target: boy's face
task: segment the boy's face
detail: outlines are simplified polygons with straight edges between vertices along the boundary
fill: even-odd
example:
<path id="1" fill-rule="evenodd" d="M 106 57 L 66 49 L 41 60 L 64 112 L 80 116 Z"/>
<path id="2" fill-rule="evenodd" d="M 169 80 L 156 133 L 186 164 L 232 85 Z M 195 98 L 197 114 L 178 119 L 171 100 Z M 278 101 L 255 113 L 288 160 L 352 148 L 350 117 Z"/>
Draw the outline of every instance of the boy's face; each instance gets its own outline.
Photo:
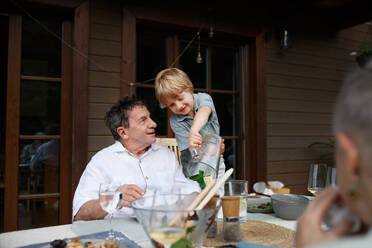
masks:
<path id="1" fill-rule="evenodd" d="M 176 97 L 168 99 L 167 106 L 172 112 L 176 114 L 187 115 L 193 117 L 193 104 L 194 106 L 193 96 L 191 93 L 184 91 L 180 93 L 176 96 Z"/>

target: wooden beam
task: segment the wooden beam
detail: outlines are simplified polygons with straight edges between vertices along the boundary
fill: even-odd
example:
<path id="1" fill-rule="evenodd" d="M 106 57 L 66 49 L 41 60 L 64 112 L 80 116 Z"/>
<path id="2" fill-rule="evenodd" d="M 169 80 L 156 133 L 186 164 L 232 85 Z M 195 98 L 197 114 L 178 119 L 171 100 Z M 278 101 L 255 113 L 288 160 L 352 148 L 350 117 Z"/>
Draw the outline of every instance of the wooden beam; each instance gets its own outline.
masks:
<path id="1" fill-rule="evenodd" d="M 24 0 L 21 2 L 35 3 L 45 5 L 49 5 L 58 7 L 71 8 L 75 8 L 79 6 L 85 0 L 64 0 L 62 1 L 58 0 Z"/>
<path id="2" fill-rule="evenodd" d="M 183 9 L 174 10 L 170 11 L 166 9 L 161 10 L 152 8 L 135 6 L 128 6 L 128 9 L 130 9 L 135 17 L 139 20 L 143 20 L 148 21 L 161 23 L 163 27 L 165 24 L 169 25 L 173 25 L 173 29 L 176 26 L 196 30 L 202 26 L 204 26 L 205 32 L 208 28 L 209 20 L 200 16 L 191 15 Z M 219 32 L 220 36 L 227 33 L 230 39 L 235 35 L 246 38 L 250 37 L 254 37 L 260 32 L 260 28 L 253 28 L 241 25 L 229 24 L 225 22 L 220 22 L 214 19 L 213 25 L 216 32 Z"/>
<path id="3" fill-rule="evenodd" d="M 246 163 L 246 168 L 250 189 L 254 183 L 258 181 L 266 181 L 267 176 L 266 151 L 266 87 L 264 77 L 264 71 L 265 47 L 264 34 L 262 33 L 257 36 L 255 40 L 250 46 L 246 69 L 249 73 L 246 84 L 247 86 L 247 96 L 245 102 L 247 113 L 246 127 L 247 133 L 246 154 L 247 158 Z"/>
<path id="4" fill-rule="evenodd" d="M 72 103 L 71 99 L 72 91 L 72 49 L 63 43 L 62 46 L 62 74 L 61 97 L 61 135 L 62 139 L 60 141 L 60 179 L 59 183 L 60 193 L 60 207 L 59 224 L 64 224 L 71 223 L 72 209 L 72 195 L 71 178 L 72 168 L 71 164 L 72 160 L 72 136 L 71 132 L 72 122 Z M 68 44 L 73 44 L 72 35 L 73 24 L 69 21 L 63 21 L 63 41 Z"/>
<path id="5" fill-rule="evenodd" d="M 5 185 L 4 218 L 4 231 L 8 232 L 17 230 L 18 216 L 18 175 L 19 153 L 19 141 L 20 119 L 20 86 L 21 64 L 21 52 L 22 30 L 22 20 L 21 16 L 9 15 L 8 60 L 8 70 L 6 116 L 5 163 Z"/>
<path id="6" fill-rule="evenodd" d="M 267 175 L 267 155 L 266 144 L 267 140 L 266 129 L 266 84 L 264 76 L 265 74 L 265 46 L 264 33 L 260 33 L 256 38 L 255 46 L 256 48 L 256 64 L 255 68 L 256 80 L 256 93 L 257 103 L 256 107 L 257 115 L 256 113 L 257 123 L 257 167 L 257 181 L 266 181 Z"/>
<path id="7" fill-rule="evenodd" d="M 74 192 L 78 184 L 80 177 L 84 170 L 87 162 L 88 132 L 88 63 L 87 59 L 77 52 L 73 52 L 73 84 L 74 86 L 72 90 L 73 101 L 72 120 L 72 192 Z M 88 54 L 90 21 L 89 17 L 90 7 L 90 1 L 87 0 L 79 6 L 75 11 L 75 15 L 74 38 L 74 42 L 76 49 L 87 55 Z"/>

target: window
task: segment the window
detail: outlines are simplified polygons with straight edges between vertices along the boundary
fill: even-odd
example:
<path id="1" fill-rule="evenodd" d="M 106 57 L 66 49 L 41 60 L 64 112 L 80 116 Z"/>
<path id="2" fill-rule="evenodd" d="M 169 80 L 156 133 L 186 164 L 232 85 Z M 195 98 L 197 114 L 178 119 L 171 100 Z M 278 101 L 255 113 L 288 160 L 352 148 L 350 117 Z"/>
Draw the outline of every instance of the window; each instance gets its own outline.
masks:
<path id="1" fill-rule="evenodd" d="M 166 136 L 171 137 L 172 133 L 169 127 L 169 118 L 172 113 L 167 113 L 167 109 L 161 109 L 155 97 L 154 90 L 154 78 L 159 71 L 166 68 L 172 64 L 186 72 L 193 83 L 196 92 L 205 92 L 210 94 L 213 98 L 220 124 L 220 134 L 225 140 L 225 151 L 224 155 L 225 163 L 227 168 L 237 168 L 239 156 L 238 151 L 238 147 L 241 143 L 241 137 L 238 136 L 239 118 L 242 114 L 239 108 L 241 99 L 239 91 L 239 64 L 238 60 L 239 54 L 239 50 L 237 46 L 232 45 L 226 46 L 215 44 L 202 43 L 201 48 L 201 54 L 204 62 L 200 64 L 196 63 L 196 58 L 198 46 L 194 43 L 184 51 L 184 50 L 190 39 L 181 38 L 176 35 L 176 31 L 168 30 L 166 31 L 146 28 L 145 26 L 137 26 L 137 50 L 136 94 L 148 101 L 151 115 L 158 125 L 157 132 L 157 136 Z M 183 50 L 184 54 L 177 61 L 174 59 L 180 55 Z M 178 51 L 174 52 L 174 47 L 179 47 Z"/>

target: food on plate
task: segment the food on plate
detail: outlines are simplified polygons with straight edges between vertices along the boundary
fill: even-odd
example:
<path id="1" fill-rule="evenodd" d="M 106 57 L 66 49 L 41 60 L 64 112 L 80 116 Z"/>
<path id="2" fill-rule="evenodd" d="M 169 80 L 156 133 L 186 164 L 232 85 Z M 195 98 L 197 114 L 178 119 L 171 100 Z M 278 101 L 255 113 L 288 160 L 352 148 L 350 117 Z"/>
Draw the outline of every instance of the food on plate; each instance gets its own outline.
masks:
<path id="1" fill-rule="evenodd" d="M 263 203 L 252 207 L 252 209 L 262 209 L 260 210 L 267 209 L 273 209 L 272 205 L 269 201 L 268 203 Z"/>
<path id="2" fill-rule="evenodd" d="M 99 248 L 118 248 L 118 247 L 117 243 L 113 242 L 104 242 L 100 244 Z"/>
<path id="3" fill-rule="evenodd" d="M 117 243 L 112 241 L 92 241 L 81 241 L 80 238 L 74 238 L 67 242 L 67 244 L 65 240 L 58 239 L 51 242 L 50 244 L 52 248 L 117 248 L 119 247 Z"/>
<path id="4" fill-rule="evenodd" d="M 248 198 L 261 198 L 261 196 L 259 195 L 249 195 Z"/>
<path id="5" fill-rule="evenodd" d="M 75 238 L 71 240 L 67 243 L 67 244 L 66 248 L 83 248 L 83 246 L 80 241 L 80 238 Z"/>
<path id="6" fill-rule="evenodd" d="M 88 241 L 89 242 L 85 242 L 84 245 L 85 248 L 96 248 L 96 247 L 95 243 Z"/>
<path id="7" fill-rule="evenodd" d="M 53 240 L 50 244 L 52 248 L 65 248 L 67 244 L 65 240 L 59 239 L 55 239 L 57 240 Z"/>

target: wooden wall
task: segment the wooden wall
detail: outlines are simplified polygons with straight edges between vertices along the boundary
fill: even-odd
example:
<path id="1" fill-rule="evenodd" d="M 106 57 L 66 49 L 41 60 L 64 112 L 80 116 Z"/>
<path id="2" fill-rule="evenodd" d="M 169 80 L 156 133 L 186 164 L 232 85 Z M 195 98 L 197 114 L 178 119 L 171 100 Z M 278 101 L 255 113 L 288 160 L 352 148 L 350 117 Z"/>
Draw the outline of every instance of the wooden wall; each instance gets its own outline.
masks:
<path id="1" fill-rule="evenodd" d="M 103 148 L 115 142 L 110 132 L 104 123 L 104 117 L 106 112 L 120 97 L 121 44 L 122 10 L 120 4 L 115 1 L 108 2 L 103 0 L 91 0 L 91 9 L 89 49 L 89 55 L 91 59 L 89 63 L 89 81 L 88 104 L 89 111 L 88 114 L 88 161 L 94 153 Z"/>
<path id="2" fill-rule="evenodd" d="M 332 37 L 315 37 L 292 34 L 292 48 L 286 49 L 281 49 L 279 40 L 272 34 L 266 49 L 266 70 L 265 74 L 267 87 L 267 128 L 268 180 L 280 180 L 295 193 L 306 193 L 309 166 L 323 151 L 306 148 L 314 141 L 328 141 L 332 136 L 332 111 L 339 88 L 343 79 L 348 72 L 357 66 L 354 57 L 350 56 L 351 51 L 356 51 L 358 47 L 366 37 L 370 25 L 364 24 L 340 31 Z"/>

